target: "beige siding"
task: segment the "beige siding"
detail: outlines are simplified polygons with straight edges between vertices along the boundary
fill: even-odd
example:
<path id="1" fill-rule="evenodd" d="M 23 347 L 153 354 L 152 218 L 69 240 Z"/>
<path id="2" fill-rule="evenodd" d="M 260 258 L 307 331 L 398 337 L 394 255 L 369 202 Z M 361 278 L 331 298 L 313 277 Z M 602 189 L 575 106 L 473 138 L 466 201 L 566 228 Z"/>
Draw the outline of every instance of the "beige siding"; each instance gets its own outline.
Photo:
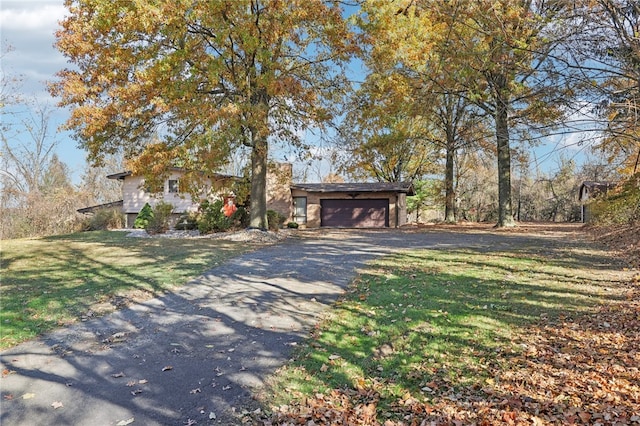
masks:
<path id="1" fill-rule="evenodd" d="M 199 200 L 193 200 L 189 194 L 173 193 L 169 193 L 169 180 L 180 180 L 182 172 L 172 172 L 169 177 L 164 183 L 163 193 L 154 194 L 143 191 L 144 179 L 139 176 L 129 176 L 125 177 L 123 185 L 123 212 L 127 214 L 136 214 L 148 203 L 153 206 L 160 201 L 168 202 L 174 206 L 173 213 L 182 213 L 196 211 L 199 204 Z M 208 198 L 214 200 L 220 191 L 221 183 L 216 181 L 217 190 L 213 195 L 210 183 L 207 188 L 203 193 L 202 199 Z M 211 193 L 207 198 L 206 193 Z"/>

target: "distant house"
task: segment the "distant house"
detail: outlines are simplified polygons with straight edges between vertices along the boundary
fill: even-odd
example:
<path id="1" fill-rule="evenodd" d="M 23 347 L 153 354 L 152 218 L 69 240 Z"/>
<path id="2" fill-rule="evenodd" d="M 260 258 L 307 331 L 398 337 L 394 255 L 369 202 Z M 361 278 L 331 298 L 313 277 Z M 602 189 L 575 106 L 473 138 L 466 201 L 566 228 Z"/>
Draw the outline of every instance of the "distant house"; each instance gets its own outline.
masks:
<path id="1" fill-rule="evenodd" d="M 292 179 L 292 164 L 272 164 L 267 175 L 267 208 L 279 212 L 291 221 L 308 228 L 329 227 L 362 228 L 378 228 L 399 227 L 407 223 L 407 208 L 406 197 L 414 195 L 413 186 L 409 183 L 309 183 L 293 184 Z M 184 172 L 179 169 L 173 169 L 164 184 L 164 191 L 160 193 L 150 193 L 144 190 L 144 179 L 140 176 L 133 176 L 131 172 L 125 172 L 109 175 L 108 179 L 117 179 L 123 181 L 123 192 L 122 209 L 126 216 L 126 227 L 132 227 L 138 213 L 146 203 L 153 205 L 160 200 L 173 204 L 175 215 L 197 210 L 199 204 L 193 202 L 190 196 L 181 193 L 179 185 L 180 177 Z M 210 177 L 210 184 L 202 198 L 214 199 L 222 197 L 237 177 L 225 175 L 215 175 Z M 89 214 L 101 206 L 93 206 L 81 210 Z"/>
<path id="2" fill-rule="evenodd" d="M 582 205 L 582 222 L 586 223 L 590 221 L 591 217 L 589 206 L 589 201 L 599 196 L 607 193 L 610 189 L 615 188 L 617 184 L 613 182 L 602 182 L 586 181 L 581 184 L 579 191 L 579 200 Z"/>

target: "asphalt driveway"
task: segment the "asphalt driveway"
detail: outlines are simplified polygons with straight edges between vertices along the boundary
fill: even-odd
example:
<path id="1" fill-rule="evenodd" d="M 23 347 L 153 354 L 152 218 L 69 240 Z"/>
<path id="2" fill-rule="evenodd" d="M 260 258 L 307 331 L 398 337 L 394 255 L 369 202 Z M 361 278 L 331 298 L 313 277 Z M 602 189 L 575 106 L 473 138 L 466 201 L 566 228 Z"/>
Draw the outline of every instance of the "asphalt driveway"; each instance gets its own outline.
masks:
<path id="1" fill-rule="evenodd" d="M 307 336 L 309 329 L 342 293 L 359 268 L 372 259 L 406 248 L 436 248 L 475 247 L 481 249 L 520 243 L 523 237 L 499 236 L 487 233 L 407 232 L 394 230 L 368 231 L 326 231 L 291 239 L 242 256 L 212 270 L 173 293 L 126 309 L 105 317 L 82 323 L 0 353 L 2 404 L 1 425 L 148 425 L 233 424 L 238 422 L 237 414 L 252 407 L 252 390 L 261 387 L 268 376 L 287 361 L 293 347 Z M 528 244 L 547 244 L 546 238 Z"/>

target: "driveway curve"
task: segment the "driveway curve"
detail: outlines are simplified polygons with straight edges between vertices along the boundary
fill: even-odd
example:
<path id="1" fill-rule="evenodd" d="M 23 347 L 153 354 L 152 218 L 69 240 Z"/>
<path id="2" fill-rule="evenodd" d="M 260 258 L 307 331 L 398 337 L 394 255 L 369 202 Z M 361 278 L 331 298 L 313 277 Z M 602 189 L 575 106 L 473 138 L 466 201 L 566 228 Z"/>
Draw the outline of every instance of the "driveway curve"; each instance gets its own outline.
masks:
<path id="1" fill-rule="evenodd" d="M 261 387 L 267 377 L 286 362 L 294 346 L 308 335 L 309 330 L 344 291 L 359 269 L 372 259 L 408 248 L 428 248 L 445 249 L 463 247 L 484 250 L 522 244 L 545 246 L 557 240 L 557 236 L 530 236 L 486 233 L 433 232 L 332 230 L 324 232 L 303 232 L 280 243 L 243 255 L 209 271 L 172 293 L 128 308 L 110 315 L 75 325 L 0 353 L 2 404 L 1 425 L 151 425 L 234 424 L 239 422 L 237 414 L 251 405 L 252 391 Z"/>

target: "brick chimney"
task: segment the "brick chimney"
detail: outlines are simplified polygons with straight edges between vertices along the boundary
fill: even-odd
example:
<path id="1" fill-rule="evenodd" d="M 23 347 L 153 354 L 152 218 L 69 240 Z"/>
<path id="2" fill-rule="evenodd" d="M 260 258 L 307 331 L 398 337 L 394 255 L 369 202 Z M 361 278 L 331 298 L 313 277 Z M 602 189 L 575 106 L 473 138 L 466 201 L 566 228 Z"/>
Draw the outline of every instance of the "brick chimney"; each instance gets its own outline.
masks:
<path id="1" fill-rule="evenodd" d="M 292 183 L 292 163 L 270 163 L 267 172 L 267 186 L 266 190 L 267 200 L 267 209 L 276 211 L 287 217 L 287 221 L 291 219 L 292 205 L 291 185 Z"/>

